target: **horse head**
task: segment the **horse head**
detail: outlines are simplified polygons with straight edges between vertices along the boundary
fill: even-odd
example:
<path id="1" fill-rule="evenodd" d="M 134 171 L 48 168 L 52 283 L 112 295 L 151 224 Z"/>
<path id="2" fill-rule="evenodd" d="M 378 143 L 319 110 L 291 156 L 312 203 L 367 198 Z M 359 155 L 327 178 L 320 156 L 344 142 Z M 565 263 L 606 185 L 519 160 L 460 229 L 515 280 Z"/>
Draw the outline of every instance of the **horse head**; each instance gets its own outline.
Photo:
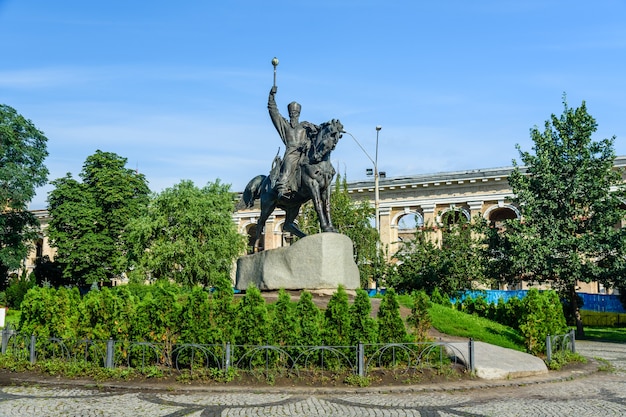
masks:
<path id="1" fill-rule="evenodd" d="M 344 131 L 342 123 L 337 119 L 331 119 L 333 120 L 321 124 L 314 142 L 310 159 L 312 163 L 318 163 L 328 158 L 330 153 L 336 146 Z"/>

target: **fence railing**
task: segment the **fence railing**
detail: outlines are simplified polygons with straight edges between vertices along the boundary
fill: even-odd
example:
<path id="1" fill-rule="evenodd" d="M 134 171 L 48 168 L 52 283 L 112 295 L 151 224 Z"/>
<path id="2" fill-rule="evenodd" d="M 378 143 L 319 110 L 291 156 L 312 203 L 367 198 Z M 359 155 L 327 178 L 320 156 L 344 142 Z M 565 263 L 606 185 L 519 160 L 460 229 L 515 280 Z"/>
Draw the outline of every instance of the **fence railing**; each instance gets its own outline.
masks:
<path id="1" fill-rule="evenodd" d="M 171 372 L 192 372 L 202 369 L 216 369 L 227 372 L 232 368 L 242 371 L 277 371 L 299 377 L 311 372 L 328 371 L 339 371 L 364 376 L 376 369 L 393 369 L 405 372 L 450 366 L 460 367 L 470 372 L 474 372 L 473 341 L 469 339 L 467 351 L 463 351 L 454 345 L 442 342 L 371 344 L 362 343 L 352 346 L 294 346 L 215 344 L 182 343 L 178 344 L 112 340 L 66 340 L 59 338 L 44 338 L 23 334 L 11 329 L 4 329 L 1 333 L 1 353 L 29 361 L 33 364 L 40 360 L 57 358 L 67 361 L 83 361 L 107 368 L 128 367 L 142 370 L 154 366 L 166 368 Z"/>
<path id="2" fill-rule="evenodd" d="M 552 357 L 554 353 L 561 351 L 569 351 L 576 354 L 575 339 L 575 330 L 572 329 L 570 332 L 564 334 L 558 335 L 548 335 L 546 338 L 546 361 L 548 364 L 552 361 Z"/>

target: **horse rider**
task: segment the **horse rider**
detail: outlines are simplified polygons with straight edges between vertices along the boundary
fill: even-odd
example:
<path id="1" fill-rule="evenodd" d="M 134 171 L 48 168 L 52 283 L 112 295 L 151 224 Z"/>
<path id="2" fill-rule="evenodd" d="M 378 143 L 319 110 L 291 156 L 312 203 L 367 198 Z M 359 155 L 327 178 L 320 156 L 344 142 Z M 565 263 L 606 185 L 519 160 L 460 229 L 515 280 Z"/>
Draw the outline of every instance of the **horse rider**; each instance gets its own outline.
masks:
<path id="1" fill-rule="evenodd" d="M 276 190 L 278 193 L 278 198 L 288 195 L 291 191 L 297 191 L 298 184 L 294 174 L 303 156 L 308 152 L 311 142 L 310 138 L 315 134 L 318 128 L 316 125 L 308 122 L 299 122 L 301 108 L 300 104 L 294 101 L 288 104 L 289 121 L 280 114 L 275 101 L 275 95 L 278 87 L 273 86 L 269 93 L 268 106 L 270 117 L 281 139 L 286 147 L 280 172 L 276 185 Z"/>

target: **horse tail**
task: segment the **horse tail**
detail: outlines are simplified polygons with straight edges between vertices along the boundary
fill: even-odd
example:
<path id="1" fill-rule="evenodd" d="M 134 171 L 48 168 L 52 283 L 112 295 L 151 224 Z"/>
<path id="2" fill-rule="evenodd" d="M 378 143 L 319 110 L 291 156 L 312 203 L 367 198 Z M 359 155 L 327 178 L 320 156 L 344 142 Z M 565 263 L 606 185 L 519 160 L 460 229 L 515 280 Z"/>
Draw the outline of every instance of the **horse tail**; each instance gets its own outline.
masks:
<path id="1" fill-rule="evenodd" d="M 261 193 L 261 187 L 266 177 L 265 175 L 258 175 L 249 181 L 245 188 L 244 192 L 242 194 L 241 198 L 236 207 L 236 210 L 241 210 L 247 208 L 252 208 L 255 200 L 259 198 Z"/>

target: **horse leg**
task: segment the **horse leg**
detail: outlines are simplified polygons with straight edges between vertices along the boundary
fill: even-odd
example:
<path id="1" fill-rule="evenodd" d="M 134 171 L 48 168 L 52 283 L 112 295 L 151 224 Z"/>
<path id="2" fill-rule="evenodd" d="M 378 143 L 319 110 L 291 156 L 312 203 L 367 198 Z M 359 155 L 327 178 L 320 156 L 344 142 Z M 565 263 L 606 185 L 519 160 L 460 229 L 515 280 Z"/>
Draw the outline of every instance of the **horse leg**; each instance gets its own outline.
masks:
<path id="1" fill-rule="evenodd" d="M 286 209 L 286 213 L 285 220 L 283 227 L 283 231 L 287 231 L 301 238 L 307 235 L 301 231 L 296 224 L 295 220 L 299 213 L 300 205 L 295 207 L 291 207 Z"/>
<path id="2" fill-rule="evenodd" d="M 331 217 L 330 212 L 331 211 L 330 200 L 331 189 L 332 188 L 328 187 L 321 192 L 321 207 L 324 212 L 326 218 L 326 222 L 327 226 L 329 232 L 338 232 L 338 230 L 334 228 Z M 327 183 L 328 184 L 330 183 L 330 179 Z"/>
<path id="3" fill-rule="evenodd" d="M 261 237 L 267 220 L 269 216 L 275 208 L 273 204 L 268 207 L 266 202 L 262 201 L 261 208 L 261 214 L 257 223 L 256 233 L 256 237 L 253 250 L 255 253 L 260 251 L 261 244 Z M 263 244 L 263 250 L 265 249 Z"/>
<path id="4" fill-rule="evenodd" d="M 329 199 L 323 197 L 323 192 L 319 186 L 319 182 L 315 181 L 312 181 L 308 184 L 310 188 L 312 200 L 320 222 L 320 227 L 323 232 L 337 232 L 337 230 L 333 228 L 332 224 L 330 221 L 330 204 Z"/>

